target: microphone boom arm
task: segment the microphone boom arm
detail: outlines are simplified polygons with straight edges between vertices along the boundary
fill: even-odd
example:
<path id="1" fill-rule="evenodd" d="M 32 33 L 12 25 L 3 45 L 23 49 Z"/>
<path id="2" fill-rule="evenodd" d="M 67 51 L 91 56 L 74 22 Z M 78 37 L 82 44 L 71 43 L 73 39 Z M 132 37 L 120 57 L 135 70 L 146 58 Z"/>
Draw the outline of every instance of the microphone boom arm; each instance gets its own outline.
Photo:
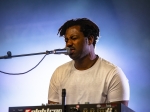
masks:
<path id="1" fill-rule="evenodd" d="M 55 52 L 53 51 L 49 51 L 36 53 L 25 54 L 17 55 L 11 55 L 13 54 L 9 51 L 8 50 L 7 55 L 3 56 L 0 56 L 0 59 L 8 59 L 16 57 L 29 56 L 36 55 L 47 54 L 45 55 L 51 54 L 55 54 Z"/>
<path id="2" fill-rule="evenodd" d="M 3 56 L 0 56 L 0 59 L 7 59 L 15 57 L 27 56 L 36 55 L 47 54 L 45 55 L 52 54 L 63 54 L 67 55 L 70 54 L 70 48 L 67 47 L 63 49 L 57 49 L 50 51 L 43 52 L 35 53 L 26 54 L 16 55 L 11 55 L 13 54 L 9 51 L 8 50 L 7 55 Z"/>

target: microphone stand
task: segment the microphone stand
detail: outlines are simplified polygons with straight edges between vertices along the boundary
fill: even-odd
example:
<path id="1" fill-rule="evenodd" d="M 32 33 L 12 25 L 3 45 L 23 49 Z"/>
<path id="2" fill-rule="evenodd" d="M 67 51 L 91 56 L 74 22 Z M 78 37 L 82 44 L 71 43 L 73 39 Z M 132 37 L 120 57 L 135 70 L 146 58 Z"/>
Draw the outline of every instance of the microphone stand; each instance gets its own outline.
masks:
<path id="1" fill-rule="evenodd" d="M 66 89 L 62 89 L 62 112 L 65 112 L 65 101 L 66 93 Z"/>
<path id="2" fill-rule="evenodd" d="M 54 51 L 49 51 L 36 53 L 25 54 L 17 55 L 11 55 L 13 54 L 9 51 L 8 50 L 7 55 L 3 56 L 0 56 L 0 59 L 9 59 L 15 57 L 29 56 L 33 55 L 37 55 L 46 54 L 46 55 L 50 54 L 54 54 L 56 52 Z"/>

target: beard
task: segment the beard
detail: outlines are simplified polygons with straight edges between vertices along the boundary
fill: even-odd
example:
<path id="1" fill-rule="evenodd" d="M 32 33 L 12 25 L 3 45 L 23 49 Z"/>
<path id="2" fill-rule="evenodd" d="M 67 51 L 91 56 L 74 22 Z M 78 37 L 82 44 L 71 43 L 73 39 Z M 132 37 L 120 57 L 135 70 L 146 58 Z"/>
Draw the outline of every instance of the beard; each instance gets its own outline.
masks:
<path id="1" fill-rule="evenodd" d="M 71 54 L 68 56 L 73 60 L 77 60 L 80 56 L 81 55 Z"/>
<path id="2" fill-rule="evenodd" d="M 77 52 L 74 52 L 69 54 L 69 56 L 72 60 L 77 61 L 75 60 L 80 60 L 84 57 L 88 55 L 89 53 L 85 51 L 81 51 Z"/>

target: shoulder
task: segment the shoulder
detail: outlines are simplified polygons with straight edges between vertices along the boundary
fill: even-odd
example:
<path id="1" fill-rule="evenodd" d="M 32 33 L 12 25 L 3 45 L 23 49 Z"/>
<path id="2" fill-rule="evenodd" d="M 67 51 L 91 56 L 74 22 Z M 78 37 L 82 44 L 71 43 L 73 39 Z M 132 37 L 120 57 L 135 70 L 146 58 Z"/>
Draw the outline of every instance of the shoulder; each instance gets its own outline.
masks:
<path id="1" fill-rule="evenodd" d="M 112 68 L 116 68 L 117 66 L 109 61 L 103 58 L 99 57 L 99 59 L 102 65 L 108 67 Z"/>
<path id="2" fill-rule="evenodd" d="M 109 72 L 113 70 L 115 70 L 119 68 L 119 67 L 107 60 L 103 58 L 99 57 L 98 62 L 97 62 L 100 69 L 106 72 L 106 71 Z"/>
<path id="3" fill-rule="evenodd" d="M 74 61 L 72 60 L 70 61 L 65 63 L 57 67 L 54 72 L 53 75 L 59 75 L 59 77 L 61 73 L 61 76 L 67 74 L 69 72 L 73 65 Z"/>
<path id="4" fill-rule="evenodd" d="M 68 69 L 73 65 L 74 61 L 72 60 L 70 61 L 65 63 L 57 67 L 56 70 L 64 70 Z"/>
<path id="5" fill-rule="evenodd" d="M 110 62 L 105 59 L 101 58 L 99 58 L 99 62 L 100 68 L 103 72 L 104 74 L 105 72 L 108 76 L 112 77 L 117 76 L 117 77 L 126 78 L 125 74 L 124 73 L 121 68 L 114 64 Z"/>

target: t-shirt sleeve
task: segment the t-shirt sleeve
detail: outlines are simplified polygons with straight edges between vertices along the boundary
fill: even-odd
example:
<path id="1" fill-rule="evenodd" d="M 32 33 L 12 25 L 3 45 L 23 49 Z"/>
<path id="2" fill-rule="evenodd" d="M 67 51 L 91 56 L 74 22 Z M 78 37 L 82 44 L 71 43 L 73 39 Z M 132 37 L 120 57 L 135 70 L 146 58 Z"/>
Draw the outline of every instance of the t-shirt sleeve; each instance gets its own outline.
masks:
<path id="1" fill-rule="evenodd" d="M 112 76 L 110 80 L 110 82 L 108 86 L 108 101 L 112 102 L 119 101 L 124 101 L 129 100 L 130 94 L 129 82 L 127 78 L 121 69 L 117 67 L 118 68 L 116 68 L 110 73 L 114 74 L 110 76 Z"/>
<path id="2" fill-rule="evenodd" d="M 59 73 L 58 69 L 56 69 L 53 74 L 50 80 L 49 90 L 48 95 L 48 100 L 51 101 L 55 102 L 59 102 L 59 95 L 58 91 L 59 87 L 58 89 L 59 85 L 58 80 L 58 71 Z"/>

